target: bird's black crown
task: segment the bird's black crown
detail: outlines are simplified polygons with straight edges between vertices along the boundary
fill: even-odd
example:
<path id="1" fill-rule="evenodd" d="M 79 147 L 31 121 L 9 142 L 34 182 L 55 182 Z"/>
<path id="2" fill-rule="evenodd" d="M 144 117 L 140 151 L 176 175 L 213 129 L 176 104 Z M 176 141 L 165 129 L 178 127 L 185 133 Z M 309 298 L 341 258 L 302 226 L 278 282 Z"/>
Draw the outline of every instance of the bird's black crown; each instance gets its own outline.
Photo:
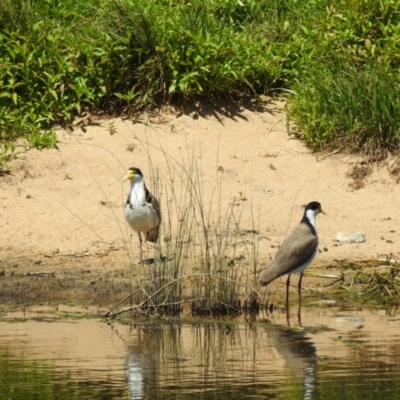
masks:
<path id="1" fill-rule="evenodd" d="M 305 211 L 310 210 L 315 210 L 313 211 L 319 210 L 320 212 L 321 208 L 321 204 L 320 203 L 316 201 L 311 201 L 313 202 L 308 203 L 305 209 Z"/>
<path id="2" fill-rule="evenodd" d="M 140 169 L 135 167 L 132 167 L 128 169 L 136 174 L 134 175 L 139 175 L 143 177 L 143 175 Z"/>

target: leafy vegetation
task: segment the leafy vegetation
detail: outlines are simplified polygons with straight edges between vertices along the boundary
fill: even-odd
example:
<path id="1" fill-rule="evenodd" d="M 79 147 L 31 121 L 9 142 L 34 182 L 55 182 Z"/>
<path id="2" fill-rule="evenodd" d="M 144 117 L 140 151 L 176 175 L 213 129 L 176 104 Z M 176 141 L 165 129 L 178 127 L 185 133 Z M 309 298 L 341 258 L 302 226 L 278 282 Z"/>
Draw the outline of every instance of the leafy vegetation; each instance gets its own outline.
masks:
<path id="1" fill-rule="evenodd" d="M 355 2 L 338 2 L 335 6 L 329 5 L 323 14 L 310 18 L 303 30 L 308 33 L 299 39 L 305 46 L 311 42 L 317 45 L 307 67 L 302 69 L 298 79 L 291 85 L 295 95 L 289 98 L 289 113 L 299 128 L 308 144 L 315 150 L 331 148 L 365 152 L 372 160 L 379 160 L 386 156 L 388 151 L 399 150 L 400 140 L 398 121 L 400 91 L 398 65 L 399 67 L 400 4 L 390 0 L 379 1 L 363 0 Z"/>
<path id="2" fill-rule="evenodd" d="M 308 86 L 298 86 L 298 95 L 291 100 L 291 112 L 309 145 L 315 150 L 338 149 L 362 150 L 374 161 L 379 160 L 386 157 L 388 151 L 395 151 L 399 148 L 400 108 L 400 90 L 397 73 L 386 67 L 378 65 L 357 70 L 353 67 L 343 66 L 341 70 L 323 67 L 308 77 Z"/>
<path id="3" fill-rule="evenodd" d="M 394 0 L 370 0 L 329 2 L 325 0 L 286 0 L 275 2 L 264 0 L 151 0 L 81 0 L 3 0 L 0 5 L 0 145 L 31 135 L 42 140 L 29 142 L 27 146 L 52 147 L 56 141 L 44 139 L 42 131 L 49 131 L 54 124 L 68 122 L 87 109 L 125 111 L 130 115 L 140 107 L 168 102 L 185 102 L 199 95 L 205 97 L 290 92 L 288 112 L 309 145 L 316 150 L 331 148 L 365 152 L 375 160 L 399 148 L 398 118 L 400 43 L 400 4 Z M 3 171 L 5 157 L 3 148 L 0 152 L 0 164 Z"/>

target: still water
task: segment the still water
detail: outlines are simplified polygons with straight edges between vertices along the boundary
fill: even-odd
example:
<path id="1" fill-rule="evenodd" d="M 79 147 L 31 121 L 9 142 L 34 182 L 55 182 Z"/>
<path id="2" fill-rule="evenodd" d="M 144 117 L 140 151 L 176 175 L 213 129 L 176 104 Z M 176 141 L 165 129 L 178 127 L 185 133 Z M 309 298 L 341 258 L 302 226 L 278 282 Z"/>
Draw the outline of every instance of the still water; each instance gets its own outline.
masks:
<path id="1" fill-rule="evenodd" d="M 112 323 L 99 319 L 77 319 L 71 310 L 31 309 L 26 311 L 0 309 L 0 399 L 59 399 L 259 399 L 400 399 L 400 314 L 366 310 L 340 310 L 333 307 L 321 307 L 301 309 L 301 327 L 296 313 L 291 314 L 288 322 L 285 313 L 261 314 L 251 319 L 211 320 L 203 321 L 192 319 L 179 322 L 175 319 L 144 323 Z"/>

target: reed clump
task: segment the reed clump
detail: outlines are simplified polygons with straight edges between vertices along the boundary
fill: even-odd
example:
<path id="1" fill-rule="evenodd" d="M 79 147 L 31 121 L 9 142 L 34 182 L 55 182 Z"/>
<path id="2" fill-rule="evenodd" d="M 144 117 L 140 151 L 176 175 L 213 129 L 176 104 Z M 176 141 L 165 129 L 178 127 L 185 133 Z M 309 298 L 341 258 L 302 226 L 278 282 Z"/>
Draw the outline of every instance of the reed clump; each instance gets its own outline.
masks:
<path id="1" fill-rule="evenodd" d="M 257 309 L 256 275 L 258 251 L 258 230 L 251 229 L 251 241 L 240 226 L 244 209 L 248 206 L 245 201 L 233 198 L 225 205 L 222 199 L 223 173 L 217 169 L 214 191 L 211 196 L 206 196 L 203 185 L 202 166 L 193 155 L 183 156 L 180 162 L 163 153 L 168 166 L 162 179 L 157 169 L 151 167 L 150 187 L 153 194 L 161 200 L 163 217 L 160 241 L 154 246 L 147 244 L 147 255 L 151 254 L 152 258 L 146 258 L 143 266 L 137 263 L 137 245 L 134 234 L 134 242 L 128 242 L 131 262 L 131 282 L 132 292 L 129 298 L 132 305 L 122 310 L 134 310 L 145 313 L 155 312 L 178 313 L 185 307 L 193 314 L 219 315 L 241 313 L 244 309 L 248 311 Z"/>

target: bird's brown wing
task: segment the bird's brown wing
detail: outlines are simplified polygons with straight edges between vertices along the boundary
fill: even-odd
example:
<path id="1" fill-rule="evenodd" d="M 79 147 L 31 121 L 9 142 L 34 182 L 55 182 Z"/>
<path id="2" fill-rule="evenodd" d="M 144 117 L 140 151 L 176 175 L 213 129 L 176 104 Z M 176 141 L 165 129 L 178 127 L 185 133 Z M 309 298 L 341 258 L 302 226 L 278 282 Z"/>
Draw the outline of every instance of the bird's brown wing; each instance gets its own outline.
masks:
<path id="1" fill-rule="evenodd" d="M 157 226 L 149 231 L 145 234 L 146 241 L 153 242 L 153 243 L 157 241 L 159 234 L 159 230 L 162 218 L 161 217 L 161 213 L 159 201 L 153 196 L 151 195 L 151 203 L 152 207 L 156 210 L 157 214 Z"/>
<path id="2" fill-rule="evenodd" d="M 269 267 L 261 273 L 259 280 L 262 285 L 266 285 L 281 276 L 290 273 L 305 264 L 312 256 L 315 251 L 318 244 L 318 240 L 317 236 L 313 234 L 308 226 L 302 222 L 282 244 L 275 258 Z"/>

